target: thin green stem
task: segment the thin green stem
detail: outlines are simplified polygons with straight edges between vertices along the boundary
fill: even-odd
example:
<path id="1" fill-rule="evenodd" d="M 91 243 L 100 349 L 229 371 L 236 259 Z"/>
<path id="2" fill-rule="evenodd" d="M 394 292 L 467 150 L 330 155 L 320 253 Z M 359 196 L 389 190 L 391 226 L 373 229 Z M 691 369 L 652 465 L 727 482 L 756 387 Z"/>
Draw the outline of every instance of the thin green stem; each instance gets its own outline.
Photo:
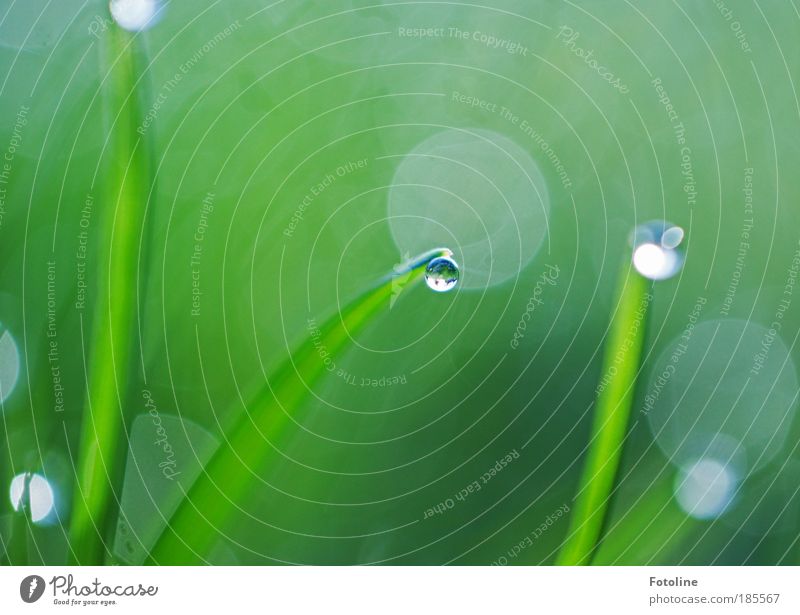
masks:
<path id="1" fill-rule="evenodd" d="M 102 563 L 106 552 L 106 538 L 115 518 L 114 485 L 121 471 L 123 445 L 121 438 L 124 418 L 123 403 L 129 383 L 136 303 L 136 289 L 137 243 L 139 239 L 149 180 L 146 151 L 137 132 L 140 116 L 134 87 L 136 74 L 131 35 L 119 28 L 110 28 L 104 55 L 109 65 L 106 107 L 112 114 L 106 158 L 100 229 L 96 236 L 102 243 L 98 253 L 99 265 L 95 270 L 98 279 L 93 323 L 87 355 L 87 393 L 78 458 L 76 491 L 74 495 L 70 531 L 72 550 L 71 563 L 94 565 Z"/>
<path id="2" fill-rule="evenodd" d="M 272 439 L 287 422 L 285 410 L 297 408 L 309 395 L 309 389 L 326 370 L 318 350 L 323 347 L 332 356 L 348 345 L 350 337 L 365 327 L 379 310 L 387 305 L 399 279 L 406 288 L 421 278 L 428 262 L 439 256 L 450 256 L 450 250 L 438 249 L 423 254 L 409 262 L 405 267 L 381 280 L 323 323 L 313 325 L 313 331 L 271 377 L 269 386 L 263 388 L 249 406 L 248 411 L 237 422 L 225 442 L 215 454 L 176 511 L 152 550 L 146 564 L 200 564 L 219 538 L 219 530 L 228 522 L 238 503 L 252 485 L 252 469 L 260 466 L 269 450 L 266 440 Z M 303 374 L 303 381 L 296 377 L 297 372 Z"/>
<path id="3" fill-rule="evenodd" d="M 621 273 L 617 292 L 618 306 L 612 321 L 604 353 L 602 377 L 598 390 L 591 440 L 571 518 L 566 540 L 556 561 L 560 565 L 589 565 L 604 527 L 622 453 L 624 440 L 627 432 L 645 335 L 648 310 L 651 297 L 649 291 L 650 281 L 638 274 L 627 262 Z"/>
<path id="4" fill-rule="evenodd" d="M 7 547 L 7 557 L 11 565 L 31 565 L 29 546 L 29 535 L 32 530 L 32 524 L 30 512 L 30 482 L 32 477 L 32 473 L 25 473 L 23 480 L 23 489 L 19 501 L 18 508 L 13 514 L 11 524 L 11 535 Z"/>

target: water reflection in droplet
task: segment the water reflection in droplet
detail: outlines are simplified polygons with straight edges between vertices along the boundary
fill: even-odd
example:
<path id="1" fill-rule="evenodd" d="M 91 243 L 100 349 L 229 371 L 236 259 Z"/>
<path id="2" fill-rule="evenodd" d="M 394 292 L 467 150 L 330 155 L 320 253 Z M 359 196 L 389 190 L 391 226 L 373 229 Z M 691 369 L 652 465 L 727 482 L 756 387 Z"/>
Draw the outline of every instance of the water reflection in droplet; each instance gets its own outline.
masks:
<path id="1" fill-rule="evenodd" d="M 452 290 L 458 283 L 460 273 L 458 266 L 455 261 L 447 257 L 439 257 L 434 259 L 427 265 L 425 273 L 425 279 L 428 287 L 437 292 L 446 292 Z"/>

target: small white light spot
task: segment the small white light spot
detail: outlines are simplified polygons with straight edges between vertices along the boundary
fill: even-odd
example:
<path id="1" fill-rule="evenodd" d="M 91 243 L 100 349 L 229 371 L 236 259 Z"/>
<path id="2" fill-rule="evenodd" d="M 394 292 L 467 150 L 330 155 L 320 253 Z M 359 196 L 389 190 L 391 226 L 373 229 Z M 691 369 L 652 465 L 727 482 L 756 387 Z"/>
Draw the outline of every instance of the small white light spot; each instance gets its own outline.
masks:
<path id="1" fill-rule="evenodd" d="M 645 243 L 635 248 L 633 256 L 633 263 L 638 272 L 649 279 L 660 280 L 668 278 L 673 275 L 678 264 L 677 256 L 670 250 L 665 250 L 662 247 L 652 243 Z"/>
<path id="2" fill-rule="evenodd" d="M 661 238 L 661 244 L 664 248 L 671 249 L 676 249 L 683 241 L 685 233 L 682 227 L 677 226 L 673 226 L 665 230 Z"/>

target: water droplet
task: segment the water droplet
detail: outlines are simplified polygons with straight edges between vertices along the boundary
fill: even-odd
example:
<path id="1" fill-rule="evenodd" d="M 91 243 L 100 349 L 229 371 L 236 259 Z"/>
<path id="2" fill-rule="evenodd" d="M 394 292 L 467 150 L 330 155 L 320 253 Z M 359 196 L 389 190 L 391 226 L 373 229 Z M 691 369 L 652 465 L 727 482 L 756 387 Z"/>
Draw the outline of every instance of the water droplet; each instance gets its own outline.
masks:
<path id="1" fill-rule="evenodd" d="M 654 280 L 662 280 L 670 278 L 680 271 L 684 262 L 684 253 L 681 247 L 684 237 L 684 230 L 680 227 L 665 221 L 653 221 L 638 226 L 634 232 L 633 239 L 633 264 L 637 271 L 645 277 Z"/>
<path id="2" fill-rule="evenodd" d="M 458 283 L 463 290 L 475 290 L 498 285 L 516 277 L 538 252 L 547 235 L 550 198 L 544 175 L 529 152 L 504 135 L 488 130 L 470 128 L 461 130 L 449 129 L 435 134 L 416 145 L 401 161 L 394 176 L 387 203 L 390 230 L 399 253 L 417 254 L 437 245 L 451 245 L 461 263 L 470 274 Z"/>
<path id="3" fill-rule="evenodd" d="M 437 292 L 446 292 L 451 290 L 457 285 L 459 278 L 459 268 L 455 261 L 448 257 L 437 257 L 430 261 L 426 267 L 425 278 L 428 287 Z"/>
<path id="4" fill-rule="evenodd" d="M 16 343 L 12 335 L 0 325 L 0 403 L 4 402 L 12 392 L 17 382 L 20 370 L 20 357 Z"/>
<path id="5" fill-rule="evenodd" d="M 732 466 L 724 461 L 713 458 L 703 458 L 681 469 L 675 484 L 675 497 L 681 508 L 689 515 L 697 519 L 713 519 L 723 514 L 731 505 L 739 478 Z"/>
<path id="6" fill-rule="evenodd" d="M 148 28 L 155 24 L 160 16 L 160 0 L 110 0 L 110 11 L 112 16 L 119 26 L 130 31 L 140 31 Z"/>
<path id="7" fill-rule="evenodd" d="M 31 473 L 24 473 L 16 475 L 12 480 L 9 491 L 10 498 L 13 509 L 18 512 L 27 510 L 32 522 L 37 523 L 45 521 L 54 509 L 55 499 L 53 490 L 49 482 L 41 474 Z"/>

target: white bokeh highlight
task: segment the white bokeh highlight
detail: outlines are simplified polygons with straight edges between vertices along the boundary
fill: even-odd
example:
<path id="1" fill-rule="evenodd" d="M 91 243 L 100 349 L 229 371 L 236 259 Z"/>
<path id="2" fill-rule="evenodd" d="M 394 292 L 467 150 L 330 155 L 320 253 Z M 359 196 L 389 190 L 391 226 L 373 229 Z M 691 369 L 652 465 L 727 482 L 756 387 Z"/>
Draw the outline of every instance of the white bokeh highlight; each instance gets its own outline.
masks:
<path id="1" fill-rule="evenodd" d="M 633 263 L 638 272 L 645 277 L 654 280 L 662 280 L 671 277 L 674 273 L 678 264 L 678 259 L 672 250 L 668 250 L 654 244 L 648 243 L 637 247 L 634 252 L 633 257 Z"/>
<path id="2" fill-rule="evenodd" d="M 0 403 L 4 402 L 12 393 L 17 383 L 20 371 L 20 357 L 17 345 L 12 335 L 6 329 L 4 332 L 0 326 Z"/>
<path id="3" fill-rule="evenodd" d="M 26 498 L 31 521 L 35 523 L 46 521 L 53 511 L 55 503 L 55 494 L 49 482 L 39 474 L 29 474 L 23 473 L 15 476 L 10 483 L 9 495 L 13 510 L 19 512 L 25 508 Z M 29 482 L 26 496 L 25 484 L 27 479 Z"/>
<path id="4" fill-rule="evenodd" d="M 680 246 L 683 241 L 685 234 L 682 228 L 663 221 L 652 221 L 639 226 L 634 232 L 632 261 L 635 268 L 642 276 L 652 280 L 663 280 L 671 278 L 681 270 L 684 260 L 684 256 Z"/>
<path id="5" fill-rule="evenodd" d="M 713 458 L 703 458 L 682 468 L 677 476 L 675 486 L 675 498 L 680 507 L 691 517 L 702 520 L 707 520 L 717 518 L 726 512 L 733 502 L 739 478 L 733 467 L 724 461 Z"/>
<path id="6" fill-rule="evenodd" d="M 112 16 L 119 26 L 126 30 L 133 31 L 140 31 L 151 27 L 158 19 L 158 15 L 160 4 L 159 0 L 111 0 L 109 7 Z"/>

